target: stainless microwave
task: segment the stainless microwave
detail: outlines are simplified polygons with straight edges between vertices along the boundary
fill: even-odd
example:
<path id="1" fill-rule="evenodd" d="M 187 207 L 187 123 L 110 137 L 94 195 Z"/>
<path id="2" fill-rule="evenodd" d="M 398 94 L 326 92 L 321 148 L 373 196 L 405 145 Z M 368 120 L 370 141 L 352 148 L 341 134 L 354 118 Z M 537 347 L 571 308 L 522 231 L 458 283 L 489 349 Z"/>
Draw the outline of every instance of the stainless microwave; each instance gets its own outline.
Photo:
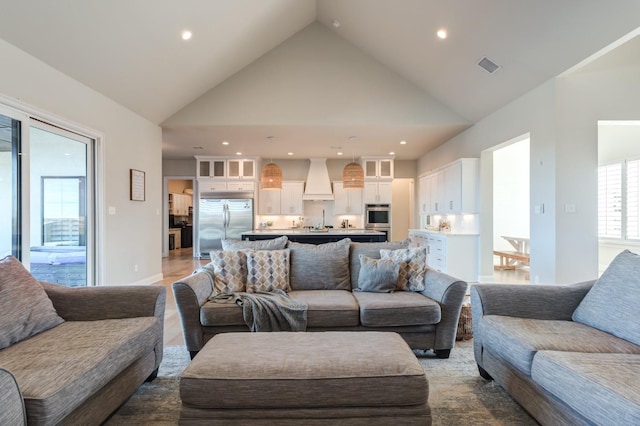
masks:
<path id="1" fill-rule="evenodd" d="M 390 228 L 391 224 L 391 210 L 389 204 L 367 204 L 365 208 L 365 227 L 370 229 L 374 228 Z"/>

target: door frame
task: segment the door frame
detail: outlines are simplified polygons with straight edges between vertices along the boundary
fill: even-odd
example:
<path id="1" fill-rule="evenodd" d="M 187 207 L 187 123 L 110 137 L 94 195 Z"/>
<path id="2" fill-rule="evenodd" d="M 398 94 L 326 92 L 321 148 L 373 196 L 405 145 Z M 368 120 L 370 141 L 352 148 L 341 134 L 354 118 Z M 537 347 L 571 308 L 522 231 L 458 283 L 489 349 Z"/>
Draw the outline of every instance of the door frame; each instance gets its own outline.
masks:
<path id="1" fill-rule="evenodd" d="M 106 272 L 104 247 L 106 238 L 104 212 L 104 196 L 105 144 L 106 136 L 101 132 L 57 115 L 0 94 L 0 113 L 21 121 L 22 145 L 20 155 L 29 156 L 29 128 L 37 123 L 43 123 L 93 140 L 93 199 L 93 213 L 94 239 L 92 248 L 93 252 L 92 258 L 87 257 L 87 263 L 92 262 L 92 276 L 87 275 L 87 286 L 99 286 L 104 285 Z M 23 223 L 30 223 L 30 203 L 28 195 L 30 191 L 30 162 L 23 162 L 21 170 L 22 194 L 20 218 Z M 29 249 L 30 233 L 28 228 L 23 228 L 21 246 L 23 262 L 28 265 L 30 261 Z"/>

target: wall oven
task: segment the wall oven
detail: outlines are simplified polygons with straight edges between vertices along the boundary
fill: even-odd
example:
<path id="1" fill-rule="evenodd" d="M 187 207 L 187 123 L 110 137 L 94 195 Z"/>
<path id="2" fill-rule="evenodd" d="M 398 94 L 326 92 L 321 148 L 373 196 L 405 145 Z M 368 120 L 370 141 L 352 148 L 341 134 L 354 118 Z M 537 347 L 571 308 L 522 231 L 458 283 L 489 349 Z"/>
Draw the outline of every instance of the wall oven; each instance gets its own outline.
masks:
<path id="1" fill-rule="evenodd" d="M 369 229 L 387 233 L 387 240 L 388 242 L 391 226 L 391 209 L 389 204 L 367 204 L 365 207 L 365 229 Z"/>

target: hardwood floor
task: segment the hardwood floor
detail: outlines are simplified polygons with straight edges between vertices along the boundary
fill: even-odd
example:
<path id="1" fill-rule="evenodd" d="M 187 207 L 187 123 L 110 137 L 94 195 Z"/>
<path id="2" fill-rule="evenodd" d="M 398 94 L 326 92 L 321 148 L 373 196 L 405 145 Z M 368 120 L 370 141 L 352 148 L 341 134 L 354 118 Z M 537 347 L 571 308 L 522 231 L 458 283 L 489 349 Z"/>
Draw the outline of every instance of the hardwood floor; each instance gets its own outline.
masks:
<path id="1" fill-rule="evenodd" d="M 166 288 L 167 294 L 164 329 L 164 345 L 185 345 L 180 322 L 171 286 L 172 283 L 185 276 L 189 275 L 201 265 L 207 264 L 208 260 L 199 260 L 192 257 L 193 253 L 191 248 L 171 250 L 168 257 L 162 259 L 163 280 L 157 282 L 152 285 L 161 285 Z"/>

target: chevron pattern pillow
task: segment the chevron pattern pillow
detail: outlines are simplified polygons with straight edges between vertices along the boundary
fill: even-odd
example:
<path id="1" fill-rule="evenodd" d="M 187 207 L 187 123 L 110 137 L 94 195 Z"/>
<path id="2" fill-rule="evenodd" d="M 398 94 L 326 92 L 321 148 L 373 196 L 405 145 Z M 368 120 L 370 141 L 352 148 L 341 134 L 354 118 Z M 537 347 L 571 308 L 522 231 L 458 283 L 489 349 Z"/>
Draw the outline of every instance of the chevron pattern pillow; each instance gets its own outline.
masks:
<path id="1" fill-rule="evenodd" d="M 289 269 L 290 249 L 284 249 L 282 250 L 250 250 L 246 251 L 247 259 L 247 283 L 246 290 L 248 293 L 263 292 L 270 292 L 276 289 L 280 289 L 286 292 L 290 292 Z"/>
<path id="2" fill-rule="evenodd" d="M 409 291 L 421 291 L 425 290 L 426 259 L 426 247 L 417 247 L 411 248 L 394 250 L 380 249 L 381 259 L 390 259 L 399 264 L 398 290 Z"/>
<path id="3" fill-rule="evenodd" d="M 245 292 L 247 277 L 247 257 L 244 250 L 214 250 L 210 252 L 211 261 L 209 265 L 213 268 L 214 288 L 216 294 L 229 294 L 237 292 Z"/>

